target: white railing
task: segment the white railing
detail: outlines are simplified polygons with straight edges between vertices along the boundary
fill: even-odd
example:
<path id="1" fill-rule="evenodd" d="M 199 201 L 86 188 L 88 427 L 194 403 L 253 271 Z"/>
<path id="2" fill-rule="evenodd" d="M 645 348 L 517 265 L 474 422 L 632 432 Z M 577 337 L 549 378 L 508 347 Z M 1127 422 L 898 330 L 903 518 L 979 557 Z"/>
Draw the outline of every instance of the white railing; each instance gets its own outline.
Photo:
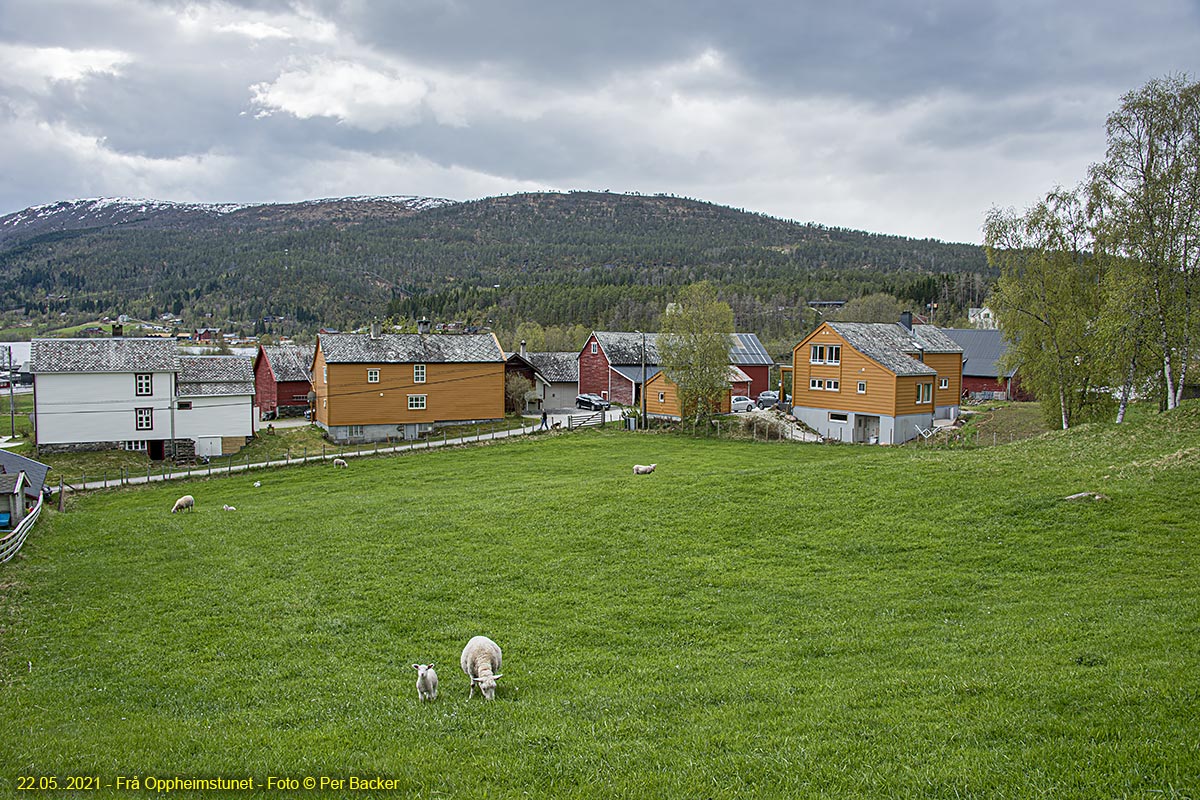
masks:
<path id="1" fill-rule="evenodd" d="M 0 563 L 8 562 L 20 549 L 38 517 L 43 506 L 45 496 L 39 495 L 38 502 L 34 507 L 15 529 L 0 538 Z"/>

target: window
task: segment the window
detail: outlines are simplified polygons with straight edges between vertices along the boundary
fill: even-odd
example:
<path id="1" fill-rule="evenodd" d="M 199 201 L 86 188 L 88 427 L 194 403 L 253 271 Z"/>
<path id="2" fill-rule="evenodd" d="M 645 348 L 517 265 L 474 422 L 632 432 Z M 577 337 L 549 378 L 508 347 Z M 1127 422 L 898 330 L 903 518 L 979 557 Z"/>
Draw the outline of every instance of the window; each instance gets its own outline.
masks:
<path id="1" fill-rule="evenodd" d="M 932 393 L 933 383 L 922 383 L 917 385 L 917 393 L 916 404 L 927 404 L 932 402 Z"/>
<path id="2" fill-rule="evenodd" d="M 413 368 L 414 379 L 414 383 L 426 383 L 426 365 L 422 364 L 415 364 Z"/>
<path id="3" fill-rule="evenodd" d="M 408 410 L 424 410 L 427 406 L 427 395 L 408 395 Z"/>
<path id="4" fill-rule="evenodd" d="M 840 381 L 837 379 L 827 379 L 825 382 L 825 389 L 829 391 L 840 391 Z"/>
<path id="5" fill-rule="evenodd" d="M 867 390 L 867 381 L 857 381 L 857 393 L 861 394 L 865 394 Z"/>
<path id="6" fill-rule="evenodd" d="M 328 382 L 328 367 L 323 365 L 323 382 L 327 384 Z"/>
<path id="7" fill-rule="evenodd" d="M 365 435 L 364 425 L 349 425 L 347 428 L 347 433 L 348 437 L 364 437 Z"/>
<path id="8" fill-rule="evenodd" d="M 826 356 L 826 364 L 836 365 L 840 364 L 840 345 L 832 345 L 827 347 Z"/>
<path id="9" fill-rule="evenodd" d="M 376 368 L 367 370 L 367 383 L 379 383 L 380 379 L 380 370 Z"/>
<path id="10" fill-rule="evenodd" d="M 148 447 L 146 440 L 132 440 L 120 442 L 122 449 L 129 451 L 134 451 L 143 452 L 147 451 Z"/>
<path id="11" fill-rule="evenodd" d="M 590 354 L 598 354 L 598 342 L 592 342 L 590 346 Z"/>
<path id="12" fill-rule="evenodd" d="M 177 404 L 178 410 L 192 410 L 192 401 L 186 401 L 180 400 Z"/>
<path id="13" fill-rule="evenodd" d="M 840 423 L 846 423 L 848 420 L 848 414 L 839 412 L 829 412 L 828 416 L 829 422 Z"/>
<path id="14" fill-rule="evenodd" d="M 811 378 L 810 381 L 810 390 L 819 391 L 824 389 L 824 380 L 817 378 Z"/>
<path id="15" fill-rule="evenodd" d="M 664 403 L 665 401 L 665 392 L 659 392 L 658 395 L 658 402 L 660 403 Z"/>
<path id="16" fill-rule="evenodd" d="M 308 398 L 307 394 L 296 394 L 292 395 L 292 402 L 306 403 L 308 402 Z"/>
<path id="17" fill-rule="evenodd" d="M 825 347 L 822 345 L 812 345 L 810 353 L 810 363 L 824 363 L 825 359 Z"/>
<path id="18" fill-rule="evenodd" d="M 153 408 L 135 408 L 135 430 L 153 430 Z"/>
<path id="19" fill-rule="evenodd" d="M 940 378 L 939 385 L 939 389 L 949 389 L 949 379 L 945 377 Z"/>
<path id="20" fill-rule="evenodd" d="M 149 396 L 153 394 L 153 374 L 135 374 L 135 396 Z"/>

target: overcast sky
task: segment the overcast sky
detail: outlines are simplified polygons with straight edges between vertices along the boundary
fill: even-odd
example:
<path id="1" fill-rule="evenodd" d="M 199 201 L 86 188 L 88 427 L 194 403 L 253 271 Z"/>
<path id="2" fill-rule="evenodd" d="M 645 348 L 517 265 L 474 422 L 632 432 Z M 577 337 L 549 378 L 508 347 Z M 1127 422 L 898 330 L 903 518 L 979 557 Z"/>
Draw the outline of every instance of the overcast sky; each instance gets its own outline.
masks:
<path id="1" fill-rule="evenodd" d="M 1200 73 L 1200 3 L 1195 0 L 1089 1 L 959 0 L 837 2 L 702 0 L 352 0 L 193 2 L 118 0 L 0 0 L 0 215 L 65 198 L 119 196 L 180 201 L 256 203 L 357 195 L 421 195 L 461 200 L 522 191 L 585 189 L 682 195 L 790 219 L 900 235 L 978 242 L 984 213 L 992 206 L 1026 206 L 1057 184 L 1074 185 L 1105 152 L 1104 122 L 1122 94 L 1166 73 Z"/>

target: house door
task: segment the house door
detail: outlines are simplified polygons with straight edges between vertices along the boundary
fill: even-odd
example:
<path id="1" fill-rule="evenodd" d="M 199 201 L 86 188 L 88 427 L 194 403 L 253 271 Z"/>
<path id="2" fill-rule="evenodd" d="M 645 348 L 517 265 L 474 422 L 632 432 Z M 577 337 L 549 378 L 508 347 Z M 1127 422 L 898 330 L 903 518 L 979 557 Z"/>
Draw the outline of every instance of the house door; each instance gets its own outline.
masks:
<path id="1" fill-rule="evenodd" d="M 853 441 L 856 443 L 862 443 L 877 444 L 879 439 L 880 421 L 878 416 L 856 414 L 855 416 L 854 433 Z"/>
<path id="2" fill-rule="evenodd" d="M 147 440 L 147 451 L 149 459 L 159 461 L 164 459 L 165 444 L 164 440 Z"/>

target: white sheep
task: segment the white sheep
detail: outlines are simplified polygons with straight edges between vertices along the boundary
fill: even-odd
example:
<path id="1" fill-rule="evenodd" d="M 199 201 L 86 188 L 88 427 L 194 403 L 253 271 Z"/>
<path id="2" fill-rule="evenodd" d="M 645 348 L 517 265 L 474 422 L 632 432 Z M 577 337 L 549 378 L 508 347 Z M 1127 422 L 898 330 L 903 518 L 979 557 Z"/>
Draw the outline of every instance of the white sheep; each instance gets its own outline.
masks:
<path id="1" fill-rule="evenodd" d="M 231 506 L 226 504 L 222 507 L 224 511 L 236 511 L 237 509 L 233 506 Z"/>
<path id="2" fill-rule="evenodd" d="M 658 464 L 653 464 L 649 465 L 633 465 L 633 474 L 638 475 L 652 473 Z"/>
<path id="3" fill-rule="evenodd" d="M 195 502 L 194 497 L 190 495 L 184 495 L 177 500 L 174 505 L 171 512 L 173 514 L 185 510 L 193 510 Z"/>
<path id="4" fill-rule="evenodd" d="M 255 489 L 261 487 L 261 481 L 255 481 L 253 485 Z"/>
<path id="5" fill-rule="evenodd" d="M 427 665 L 421 664 L 411 664 L 418 674 L 416 683 L 419 699 L 423 701 L 429 701 L 436 700 L 437 696 L 438 678 L 434 668 L 434 662 Z"/>
<path id="6" fill-rule="evenodd" d="M 348 463 L 344 459 L 340 458 L 336 458 L 331 462 L 335 468 L 348 468 Z"/>
<path id="7" fill-rule="evenodd" d="M 498 671 L 501 667 L 501 648 L 488 637 L 479 635 L 469 640 L 462 653 L 460 660 L 461 668 L 471 681 L 468 699 L 472 699 L 477 685 L 485 700 L 494 700 L 496 681 L 503 676 Z"/>

